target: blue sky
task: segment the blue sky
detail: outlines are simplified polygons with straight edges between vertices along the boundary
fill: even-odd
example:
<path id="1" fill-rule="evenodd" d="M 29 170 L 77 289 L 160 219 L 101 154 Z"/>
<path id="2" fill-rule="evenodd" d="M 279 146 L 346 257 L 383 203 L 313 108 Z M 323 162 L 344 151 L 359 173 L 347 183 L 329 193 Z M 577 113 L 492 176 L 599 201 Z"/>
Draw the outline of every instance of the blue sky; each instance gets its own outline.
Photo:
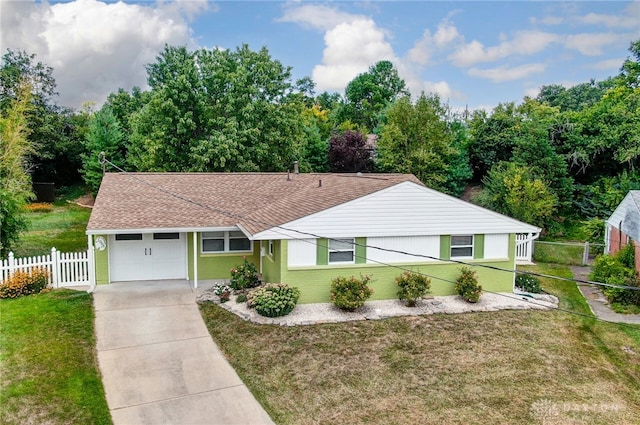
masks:
<path id="1" fill-rule="evenodd" d="M 102 103 L 110 91 L 146 85 L 145 64 L 153 61 L 156 54 L 166 44 L 232 49 L 244 43 L 256 50 L 265 45 L 274 58 L 291 67 L 294 78 L 309 76 L 316 82 L 318 92 L 326 90 L 342 93 L 347 82 L 377 61 L 387 59 L 394 63 L 414 95 L 424 91 L 437 93 L 455 108 L 491 108 L 500 102 L 521 100 L 526 95 L 534 96 L 543 84 L 562 84 L 567 86 L 615 75 L 627 55 L 630 42 L 640 38 L 640 2 L 622 1 L 595 2 L 461 1 L 438 2 L 426 1 L 308 2 L 263 1 L 209 2 L 200 0 L 123 2 L 84 0 L 62 2 L 4 1 L 1 6 L 1 48 L 24 49 L 37 55 L 38 59 L 53 67 L 60 94 L 59 103 L 78 108 L 86 101 Z"/>

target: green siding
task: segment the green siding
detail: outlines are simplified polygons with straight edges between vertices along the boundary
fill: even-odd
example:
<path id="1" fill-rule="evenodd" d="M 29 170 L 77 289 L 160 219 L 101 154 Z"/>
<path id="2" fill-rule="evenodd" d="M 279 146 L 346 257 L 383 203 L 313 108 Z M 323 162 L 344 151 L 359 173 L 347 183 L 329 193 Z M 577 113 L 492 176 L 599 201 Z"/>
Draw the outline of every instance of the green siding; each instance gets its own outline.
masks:
<path id="1" fill-rule="evenodd" d="M 328 240 L 324 238 L 316 239 L 317 247 L 316 254 L 316 264 L 320 266 L 324 265 L 328 265 Z"/>
<path id="2" fill-rule="evenodd" d="M 440 259 L 447 260 L 451 259 L 450 258 L 451 244 L 451 236 L 449 235 L 441 235 L 440 238 Z"/>
<path id="3" fill-rule="evenodd" d="M 282 256 L 281 241 L 275 240 L 273 243 L 274 252 L 272 257 L 268 255 L 264 256 L 262 260 L 263 264 L 262 274 L 265 281 L 268 282 L 276 283 L 280 282 L 281 270 L 281 262 Z M 260 241 L 263 245 L 266 252 L 268 252 L 268 241 Z"/>
<path id="4" fill-rule="evenodd" d="M 356 244 L 355 251 L 355 263 L 358 264 L 366 264 L 366 238 L 362 237 L 358 237 L 354 239 Z"/>
<path id="5" fill-rule="evenodd" d="M 375 290 L 371 300 L 390 299 L 397 299 L 397 288 L 394 282 L 395 277 L 403 272 L 400 268 L 422 272 L 431 276 L 432 295 L 455 295 L 453 282 L 458 277 L 461 265 L 452 263 L 433 263 L 431 264 L 398 264 L 394 267 L 378 265 L 322 266 L 283 270 L 282 281 L 292 286 L 298 287 L 301 292 L 299 303 L 329 302 L 329 289 L 332 278 L 339 276 L 351 276 L 370 275 L 372 279 L 370 286 Z M 513 288 L 513 273 L 480 268 L 476 268 L 480 284 L 487 290 L 499 292 L 511 292 Z M 488 260 L 482 261 L 468 260 L 469 263 L 484 264 L 502 268 L 512 269 L 512 261 L 494 261 Z"/>
<path id="6" fill-rule="evenodd" d="M 253 263 L 259 268 L 260 254 L 260 242 L 254 241 L 253 253 L 238 253 L 210 254 L 202 254 L 200 251 L 200 244 L 198 240 L 198 279 L 226 279 L 230 278 L 230 269 L 242 263 L 244 258 Z M 188 265 L 189 279 L 193 280 L 193 233 L 188 233 L 187 243 L 188 251 Z"/>
<path id="7" fill-rule="evenodd" d="M 484 257 L 484 234 L 478 234 L 474 235 L 474 259 L 483 259 Z"/>
<path id="8" fill-rule="evenodd" d="M 107 246 L 105 250 L 102 251 L 94 250 L 95 266 L 95 272 L 96 284 L 109 284 L 109 244 L 107 241 Z M 93 235 L 93 241 L 95 241 L 95 237 L 102 236 L 106 239 L 105 240 L 109 241 L 108 235 Z"/>

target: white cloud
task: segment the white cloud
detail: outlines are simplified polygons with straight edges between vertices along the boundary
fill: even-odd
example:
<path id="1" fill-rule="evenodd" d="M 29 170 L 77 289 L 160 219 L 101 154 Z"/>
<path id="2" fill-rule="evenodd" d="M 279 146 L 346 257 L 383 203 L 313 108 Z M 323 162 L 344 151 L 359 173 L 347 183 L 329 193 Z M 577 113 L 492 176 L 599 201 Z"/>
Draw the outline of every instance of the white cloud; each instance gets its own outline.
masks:
<path id="1" fill-rule="evenodd" d="M 488 79 L 496 83 L 521 79 L 527 77 L 532 74 L 544 72 L 546 67 L 544 64 L 535 63 L 533 64 L 527 64 L 510 68 L 505 66 L 488 69 L 484 69 L 472 68 L 468 70 L 469 75 L 482 78 Z"/>
<path id="2" fill-rule="evenodd" d="M 620 35 L 612 33 L 580 33 L 582 34 L 567 35 L 564 42 L 565 47 L 576 50 L 587 56 L 595 56 L 603 54 L 605 47 L 618 41 L 620 37 Z"/>
<path id="3" fill-rule="evenodd" d="M 530 23 L 535 25 L 538 24 L 551 26 L 563 24 L 565 22 L 565 18 L 557 16 L 547 16 L 540 18 L 534 17 L 530 17 L 529 20 Z"/>
<path id="4" fill-rule="evenodd" d="M 588 66 L 588 68 L 594 69 L 605 70 L 619 70 L 624 62 L 626 58 L 614 58 L 600 61 Z"/>
<path id="5" fill-rule="evenodd" d="M 384 31 L 376 26 L 375 22 L 370 19 L 362 19 L 347 23 L 342 23 L 327 31 L 324 37 L 326 46 L 323 53 L 322 64 L 315 66 L 311 77 L 316 82 L 318 91 L 342 91 L 351 80 L 360 73 L 366 72 L 369 67 L 380 60 L 389 60 L 396 64 L 398 63 L 391 46 L 386 40 Z"/>
<path id="6" fill-rule="evenodd" d="M 460 67 L 465 67 L 477 64 L 483 62 L 490 62 L 505 58 L 514 55 L 532 55 L 541 52 L 549 45 L 560 40 L 559 36 L 555 34 L 541 31 L 523 31 L 517 32 L 511 40 L 506 39 L 501 43 L 495 46 L 489 47 L 485 47 L 483 44 L 476 40 L 458 47 L 449 57 L 453 64 Z"/>
<path id="7" fill-rule="evenodd" d="M 59 101 L 61 105 L 79 108 L 84 101 L 103 102 L 109 93 L 119 88 L 130 89 L 135 85 L 144 87 L 146 83 L 146 72 L 143 65 L 154 61 L 155 57 L 165 44 L 181 45 L 193 43 L 185 14 L 191 17 L 207 8 L 206 2 L 187 1 L 174 3 L 146 4 L 105 3 L 95 0 L 77 0 L 67 3 L 6 2 L 2 4 L 2 25 L 0 46 L 4 52 L 7 48 L 24 50 L 36 54 L 38 60 L 52 67 L 60 95 Z"/>
<path id="8" fill-rule="evenodd" d="M 426 29 L 421 37 L 408 52 L 407 57 L 410 61 L 417 63 L 421 65 L 426 65 L 430 60 L 435 51 L 444 49 L 456 41 L 462 41 L 463 38 L 454 25 L 449 21 L 445 19 L 438 25 L 438 29 L 432 37 L 430 30 Z"/>
<path id="9" fill-rule="evenodd" d="M 629 5 L 624 14 L 619 16 L 615 15 L 591 13 L 581 16 L 576 16 L 575 19 L 579 22 L 588 25 L 602 25 L 608 28 L 616 29 L 619 28 L 638 28 L 640 20 L 640 3 L 634 1 Z"/>
<path id="10" fill-rule="evenodd" d="M 305 4 L 286 8 L 283 16 L 275 20 L 278 22 L 287 22 L 296 23 L 308 27 L 325 31 L 329 30 L 340 24 L 352 22 L 356 20 L 367 19 L 361 15 L 356 15 L 341 11 L 335 8 L 322 5 Z"/>

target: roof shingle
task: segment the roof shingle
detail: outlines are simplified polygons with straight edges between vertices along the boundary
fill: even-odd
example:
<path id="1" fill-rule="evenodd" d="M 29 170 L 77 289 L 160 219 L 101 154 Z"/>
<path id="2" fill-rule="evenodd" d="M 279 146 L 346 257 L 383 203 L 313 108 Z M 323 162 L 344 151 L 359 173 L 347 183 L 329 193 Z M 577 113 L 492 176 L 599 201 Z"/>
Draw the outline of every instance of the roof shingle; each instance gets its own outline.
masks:
<path id="1" fill-rule="evenodd" d="M 225 227 L 240 225 L 253 234 L 344 203 L 406 181 L 422 184 L 415 176 L 408 174 L 321 174 L 315 173 L 293 174 L 281 173 L 106 173 L 103 178 L 87 228 L 87 232 L 146 229 L 191 229 Z"/>

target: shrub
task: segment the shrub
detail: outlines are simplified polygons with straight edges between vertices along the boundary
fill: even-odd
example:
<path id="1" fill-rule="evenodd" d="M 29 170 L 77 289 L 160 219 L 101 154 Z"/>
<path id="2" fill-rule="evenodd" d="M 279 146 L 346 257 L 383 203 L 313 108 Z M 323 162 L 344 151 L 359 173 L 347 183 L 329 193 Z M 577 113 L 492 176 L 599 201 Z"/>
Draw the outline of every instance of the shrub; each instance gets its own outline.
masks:
<path id="1" fill-rule="evenodd" d="M 612 287 L 603 287 L 602 289 L 605 296 L 606 296 L 610 303 L 616 303 L 626 305 L 633 305 L 640 306 L 640 290 Z M 609 278 L 606 283 L 616 285 L 635 287 L 640 287 L 640 280 L 636 277 L 629 277 L 623 278 L 618 276 L 616 277 Z"/>
<path id="2" fill-rule="evenodd" d="M 430 279 L 422 274 L 405 271 L 399 276 L 395 278 L 395 282 L 400 288 L 397 294 L 401 301 L 406 301 L 406 305 L 410 307 L 415 307 L 418 299 L 426 295 L 430 292 Z"/>
<path id="3" fill-rule="evenodd" d="M 242 264 L 231 269 L 231 273 L 230 286 L 235 290 L 239 290 L 257 287 L 260 283 L 260 279 L 256 267 L 253 263 L 248 262 L 245 257 Z"/>
<path id="4" fill-rule="evenodd" d="M 363 306 L 366 300 L 373 294 L 373 290 L 368 285 L 371 279 L 371 276 L 363 276 L 359 279 L 353 276 L 348 278 L 341 276 L 333 279 L 330 291 L 330 299 L 337 308 L 348 311 L 353 311 Z"/>
<path id="5" fill-rule="evenodd" d="M 214 287 L 213 291 L 215 295 L 219 296 L 221 304 L 222 303 L 227 302 L 230 298 L 232 288 L 229 286 L 223 283 L 217 283 Z"/>
<path id="6" fill-rule="evenodd" d="M 594 281 L 607 283 L 610 278 L 617 279 L 621 281 L 633 275 L 633 270 L 624 266 L 615 256 L 603 255 L 596 258 L 591 270 L 590 279 Z"/>
<path id="7" fill-rule="evenodd" d="M 630 242 L 616 254 L 616 259 L 625 267 L 631 269 L 635 269 L 635 247 L 633 243 L 634 242 Z"/>
<path id="8" fill-rule="evenodd" d="M 531 275 L 525 274 L 518 274 L 515 279 L 515 286 L 521 290 L 530 293 L 534 293 L 536 294 L 541 292 L 541 284 L 540 280 L 536 277 Z"/>
<path id="9" fill-rule="evenodd" d="M 461 274 L 456 280 L 455 289 L 459 295 L 463 297 L 468 302 L 473 303 L 478 302 L 483 288 L 479 285 L 476 272 L 467 267 L 460 268 Z"/>
<path id="10" fill-rule="evenodd" d="M 247 295 L 243 293 L 241 293 L 237 295 L 236 300 L 237 303 L 242 303 L 247 301 Z"/>
<path id="11" fill-rule="evenodd" d="M 45 268 L 38 268 L 29 272 L 21 271 L 16 271 L 9 276 L 0 286 L 0 298 L 16 298 L 20 296 L 38 293 L 49 286 L 49 274 Z"/>
<path id="12" fill-rule="evenodd" d="M 297 303 L 300 293 L 298 288 L 289 286 L 281 283 L 270 283 L 257 288 L 249 292 L 247 296 L 247 305 L 255 309 L 260 315 L 268 317 L 278 317 L 287 315 L 293 310 Z"/>

